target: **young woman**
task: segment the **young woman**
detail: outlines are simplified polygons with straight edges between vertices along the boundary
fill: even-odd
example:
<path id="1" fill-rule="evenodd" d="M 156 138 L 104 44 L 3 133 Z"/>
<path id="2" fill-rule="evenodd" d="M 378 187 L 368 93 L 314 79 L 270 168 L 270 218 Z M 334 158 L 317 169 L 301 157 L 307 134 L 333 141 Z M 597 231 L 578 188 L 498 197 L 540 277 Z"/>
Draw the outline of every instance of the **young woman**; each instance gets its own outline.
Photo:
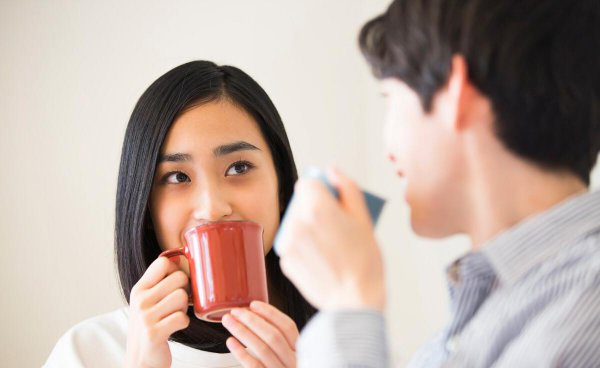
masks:
<path id="1" fill-rule="evenodd" d="M 59 341 L 48 359 L 47 366 L 199 367 L 229 367 L 238 365 L 295 366 L 294 344 L 299 331 L 315 311 L 281 272 L 277 255 L 271 250 L 274 236 L 291 195 L 297 175 L 289 143 L 280 117 L 265 91 L 247 74 L 232 66 L 218 66 L 208 61 L 195 61 L 177 67 L 159 78 L 141 96 L 131 116 L 125 135 L 118 180 L 116 211 L 116 258 L 122 289 L 129 307 L 82 322 L 67 332 Z M 158 256 L 163 250 L 181 247 L 185 230 L 203 223 L 229 220 L 249 220 L 263 225 L 270 305 L 258 301 L 248 310 L 238 310 L 224 318 L 223 325 L 197 320 L 188 304 L 189 285 L 186 261 L 176 262 Z"/>

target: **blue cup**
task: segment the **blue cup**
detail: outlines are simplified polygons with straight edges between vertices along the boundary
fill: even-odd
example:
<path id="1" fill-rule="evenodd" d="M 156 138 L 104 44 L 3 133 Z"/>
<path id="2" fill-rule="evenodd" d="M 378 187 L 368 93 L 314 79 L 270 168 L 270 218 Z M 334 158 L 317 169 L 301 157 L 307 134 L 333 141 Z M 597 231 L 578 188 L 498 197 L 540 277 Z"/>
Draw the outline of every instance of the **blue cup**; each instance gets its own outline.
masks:
<path id="1" fill-rule="evenodd" d="M 385 204 L 385 200 L 378 196 L 363 190 L 363 194 L 368 208 L 372 223 L 376 225 L 382 210 Z M 319 180 L 323 182 L 333 196 L 339 199 L 339 193 L 335 187 L 330 183 L 323 171 L 315 167 L 310 167 L 304 172 L 303 178 L 310 178 Z M 278 254 L 278 242 L 279 234 L 285 226 L 286 222 L 286 215 L 284 214 L 281 223 L 280 228 L 274 240 L 274 249 Z M 293 194 L 290 201 L 289 208 L 293 205 L 295 198 Z"/>

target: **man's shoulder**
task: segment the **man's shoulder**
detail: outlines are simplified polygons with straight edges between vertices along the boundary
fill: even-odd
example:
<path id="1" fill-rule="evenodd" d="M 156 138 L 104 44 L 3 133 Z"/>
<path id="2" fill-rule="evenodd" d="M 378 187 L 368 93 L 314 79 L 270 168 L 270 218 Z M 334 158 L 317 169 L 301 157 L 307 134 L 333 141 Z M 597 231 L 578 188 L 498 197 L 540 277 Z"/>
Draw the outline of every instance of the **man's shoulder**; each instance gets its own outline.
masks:
<path id="1" fill-rule="evenodd" d="M 600 268 L 598 264 L 599 258 L 596 251 L 594 255 L 596 264 L 583 270 L 578 270 L 583 277 L 578 277 L 562 295 L 523 323 L 523 330 L 511 343 L 503 357 L 501 366 L 513 366 L 520 364 L 525 360 L 537 366 L 549 366 L 582 367 L 595 366 L 600 360 L 600 303 Z"/>
<path id="2" fill-rule="evenodd" d="M 549 267 L 548 271 L 565 276 L 572 275 L 576 275 L 580 278 L 582 283 L 599 283 L 598 275 L 600 275 L 600 227 L 591 232 L 584 234 L 576 240 L 576 246 L 567 247 L 564 251 L 559 252 L 554 258 L 548 261 Z"/>
<path id="3" fill-rule="evenodd" d="M 536 284 L 546 287 L 558 287 L 563 288 L 562 284 L 568 283 L 567 289 L 574 289 L 594 285 L 598 286 L 600 282 L 600 228 L 592 232 L 587 233 L 574 240 L 573 244 L 565 244 L 564 248 L 555 253 L 537 265 L 537 267 L 533 267 L 526 273 L 520 283 L 526 285 Z"/>

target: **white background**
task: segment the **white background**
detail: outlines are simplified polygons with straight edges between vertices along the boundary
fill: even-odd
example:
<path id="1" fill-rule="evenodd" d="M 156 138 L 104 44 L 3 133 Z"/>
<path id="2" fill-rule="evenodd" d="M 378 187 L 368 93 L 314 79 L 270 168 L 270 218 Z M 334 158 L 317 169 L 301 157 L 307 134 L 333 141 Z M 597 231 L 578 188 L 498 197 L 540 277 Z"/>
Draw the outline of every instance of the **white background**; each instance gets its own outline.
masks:
<path id="1" fill-rule="evenodd" d="M 387 314 L 394 360 L 401 363 L 448 317 L 443 272 L 445 264 L 466 250 L 466 239 L 457 237 L 439 243 L 416 238 L 408 226 L 408 210 L 402 202 L 402 185 L 386 162 L 381 146 L 382 103 L 377 86 L 359 52 L 356 40 L 361 24 L 386 8 L 388 0 L 171 1 L 0 1 L 0 292 L 0 367 L 30 367 L 42 365 L 57 339 L 72 325 L 86 318 L 123 306 L 113 262 L 114 207 L 118 164 L 124 131 L 135 102 L 152 81 L 175 66 L 199 58 L 240 67 L 258 81 L 269 94 L 283 117 L 300 171 L 307 166 L 336 163 L 368 189 L 389 199 L 377 231 L 385 257 L 390 297 Z"/>

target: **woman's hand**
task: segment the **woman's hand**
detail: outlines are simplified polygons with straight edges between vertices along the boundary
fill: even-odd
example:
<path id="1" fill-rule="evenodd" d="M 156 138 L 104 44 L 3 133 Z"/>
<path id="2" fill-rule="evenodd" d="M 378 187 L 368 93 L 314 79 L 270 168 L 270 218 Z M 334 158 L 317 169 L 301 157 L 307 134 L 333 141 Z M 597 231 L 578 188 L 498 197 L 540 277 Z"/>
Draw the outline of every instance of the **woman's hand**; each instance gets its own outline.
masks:
<path id="1" fill-rule="evenodd" d="M 132 288 L 130 297 L 129 320 L 126 353 L 126 367 L 147 367 L 158 368 L 171 366 L 171 353 L 167 342 L 171 334 L 188 326 L 190 322 L 186 312 L 188 307 L 188 294 L 186 290 L 188 283 L 188 276 L 178 268 L 176 264 L 165 257 L 160 257 L 152 263 L 138 282 Z"/>
<path id="2" fill-rule="evenodd" d="M 234 335 L 226 341 L 227 346 L 239 362 L 245 367 L 296 367 L 296 360 L 295 347 L 299 334 L 297 327 L 292 319 L 272 306 L 263 302 L 255 301 L 250 304 L 250 309 L 235 309 L 223 317 L 222 324 Z M 243 347 L 249 348 L 250 353 Z"/>

